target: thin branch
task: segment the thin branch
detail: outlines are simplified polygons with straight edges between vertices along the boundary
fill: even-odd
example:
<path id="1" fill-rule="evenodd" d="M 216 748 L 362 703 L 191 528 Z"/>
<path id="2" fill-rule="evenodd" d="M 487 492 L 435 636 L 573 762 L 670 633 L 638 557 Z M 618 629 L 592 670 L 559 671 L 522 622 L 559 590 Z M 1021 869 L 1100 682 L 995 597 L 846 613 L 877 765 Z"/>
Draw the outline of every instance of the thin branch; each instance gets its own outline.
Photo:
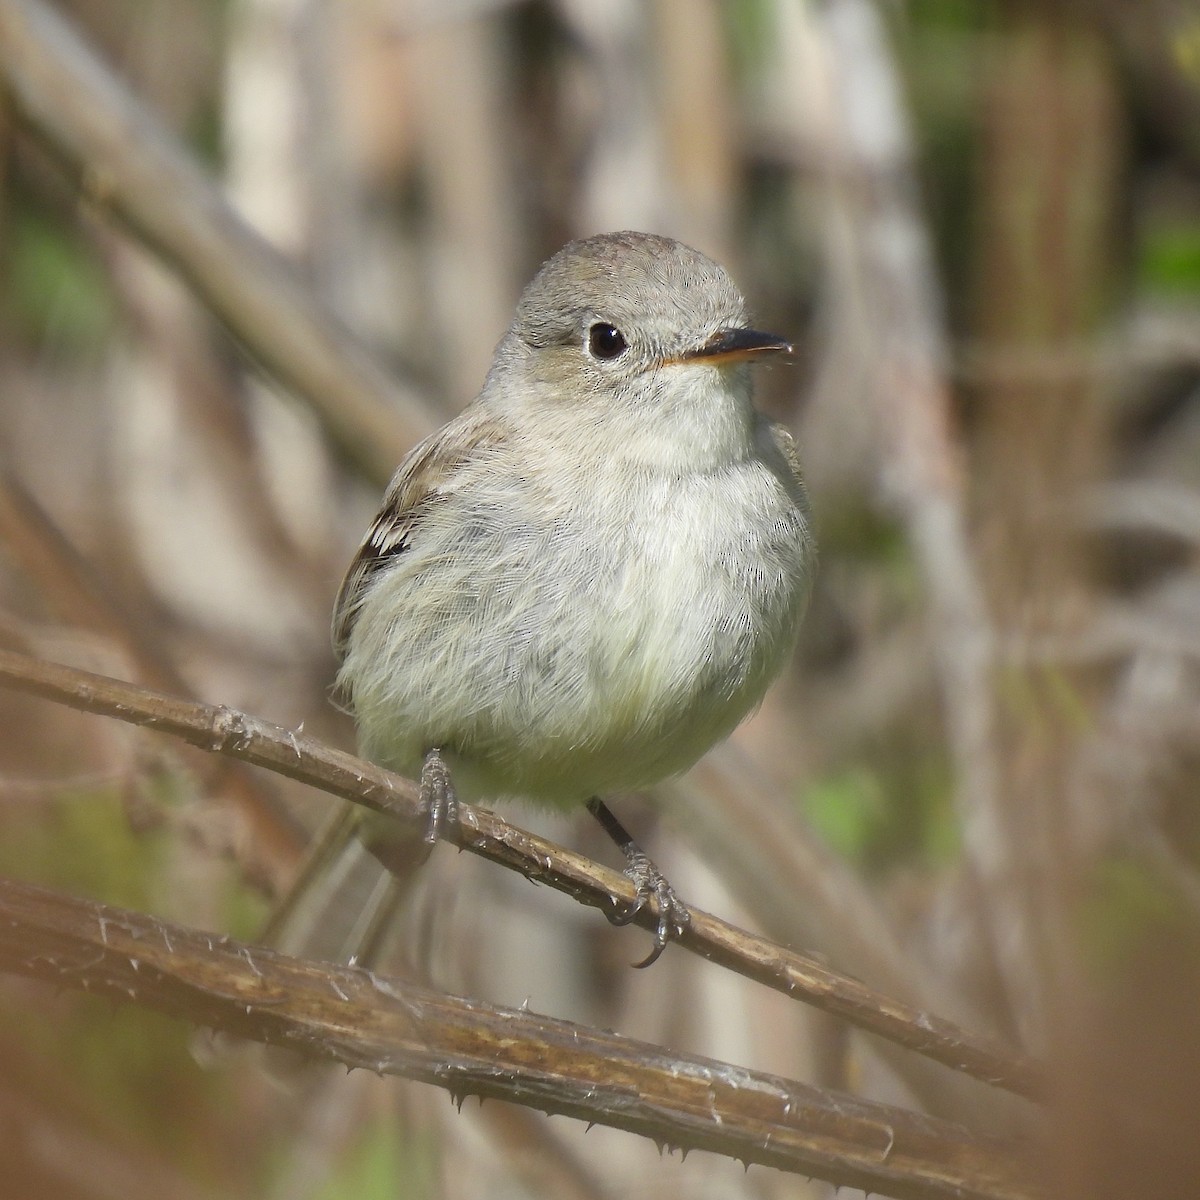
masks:
<path id="1" fill-rule="evenodd" d="M 227 707 L 203 705 L 75 669 L 0 650 L 0 684 L 177 737 L 193 745 L 269 769 L 420 828 L 425 820 L 416 785 L 361 759 L 329 747 L 304 734 L 286 730 Z M 1042 1092 L 1041 1071 L 1032 1060 L 926 1012 L 894 1000 L 794 952 L 693 909 L 681 945 L 715 963 L 983 1081 L 1034 1098 Z M 486 810 L 460 805 L 459 825 L 447 838 L 459 846 L 604 911 L 626 910 L 636 898 L 628 878 L 512 825 Z M 645 909 L 636 923 L 653 929 L 657 916 Z"/>
<path id="2" fill-rule="evenodd" d="M 798 820 L 795 808 L 764 780 L 755 762 L 733 743 L 727 743 L 712 750 L 683 783 L 663 787 L 676 824 L 687 829 L 689 840 L 720 874 L 766 936 L 809 947 L 842 970 L 907 1003 L 929 1009 L 971 1030 L 991 1030 L 985 1017 L 937 971 L 930 969 L 927 957 L 903 945 L 877 898 L 869 893 L 861 877 Z M 980 1128 L 992 1128 L 1008 1098 L 979 1087 L 969 1076 L 950 1077 L 936 1062 L 908 1053 L 895 1043 L 873 1039 L 866 1048 L 879 1056 L 926 1111 Z"/>
<path id="3" fill-rule="evenodd" d="M 636 1133 L 684 1150 L 701 1149 L 899 1198 L 976 1200 L 1029 1200 L 1035 1189 L 1013 1147 L 942 1121 L 712 1060 L 667 1053 L 652 1045 L 523 1011 L 453 997 L 357 968 L 305 961 L 107 906 L 0 879 L 0 968 L 55 984 L 125 1000 L 238 1036 L 288 1047 L 309 1055 L 442 1086 L 460 1103 L 468 1095 L 499 1099 Z"/>
<path id="4" fill-rule="evenodd" d="M 867 0 L 838 0 L 824 9 L 824 23 L 836 70 L 828 111 L 840 116 L 831 140 L 844 154 L 841 176 L 831 180 L 832 219 L 853 221 L 855 260 L 842 266 L 854 272 L 849 283 L 865 298 L 864 324 L 874 356 L 874 400 L 880 420 L 883 482 L 889 500 L 904 523 L 929 596 L 935 666 L 956 778 L 955 796 L 966 863 L 981 897 L 972 917 L 991 954 L 1008 971 L 1007 980 L 1022 978 L 1031 1007 L 1041 983 L 1022 973 L 1027 963 L 1009 930 L 1010 906 L 998 901 L 1018 851 L 1000 786 L 995 703 L 991 687 L 996 642 L 968 529 L 963 448 L 954 430 L 940 289 L 930 241 L 919 206 L 913 142 L 899 79 L 879 11 Z M 846 193 L 848 180 L 871 183 L 859 202 Z"/>
<path id="5" fill-rule="evenodd" d="M 190 694 L 191 689 L 174 665 L 167 651 L 117 600 L 93 566 L 87 562 L 16 476 L 0 465 L 0 546 L 39 592 L 43 611 L 55 612 L 64 623 L 102 635 L 138 676 L 157 687 L 176 693 Z M 272 891 L 280 891 L 283 878 L 293 870 L 302 850 L 303 834 L 262 780 L 240 766 L 207 759 L 221 772 L 221 790 L 247 821 L 253 853 L 239 855 L 239 868 L 256 883 L 266 883 Z"/>
<path id="6" fill-rule="evenodd" d="M 51 145 L 80 175 L 86 195 L 97 208 L 110 210 L 167 260 L 275 377 L 307 399 L 338 446 L 379 482 L 387 479 L 407 448 L 436 422 L 414 393 L 387 376 L 362 345 L 297 280 L 288 263 L 235 213 L 209 178 L 154 117 L 54 11 L 37 0 L 0 0 L 0 80 L 17 116 Z"/>

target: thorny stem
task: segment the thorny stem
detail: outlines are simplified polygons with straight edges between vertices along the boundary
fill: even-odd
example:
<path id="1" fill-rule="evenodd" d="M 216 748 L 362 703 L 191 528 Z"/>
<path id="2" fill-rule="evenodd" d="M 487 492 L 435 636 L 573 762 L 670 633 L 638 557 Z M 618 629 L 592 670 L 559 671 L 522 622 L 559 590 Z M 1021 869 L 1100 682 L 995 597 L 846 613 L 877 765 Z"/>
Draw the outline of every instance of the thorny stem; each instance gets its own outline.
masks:
<path id="1" fill-rule="evenodd" d="M 300 733 L 275 726 L 229 708 L 204 705 L 79 670 L 0 649 L 0 684 L 76 708 L 117 718 L 280 773 L 422 829 L 427 816 L 416 786 L 407 780 Z M 889 998 L 798 953 L 693 909 L 677 943 L 731 970 L 985 1082 L 1034 1098 L 1042 1093 L 1042 1070 L 1033 1060 L 941 1018 Z M 448 841 L 606 912 L 636 902 L 635 886 L 626 877 L 512 825 L 489 811 L 459 804 L 458 825 L 445 831 Z M 642 928 L 655 929 L 659 917 L 647 905 L 635 920 Z"/>

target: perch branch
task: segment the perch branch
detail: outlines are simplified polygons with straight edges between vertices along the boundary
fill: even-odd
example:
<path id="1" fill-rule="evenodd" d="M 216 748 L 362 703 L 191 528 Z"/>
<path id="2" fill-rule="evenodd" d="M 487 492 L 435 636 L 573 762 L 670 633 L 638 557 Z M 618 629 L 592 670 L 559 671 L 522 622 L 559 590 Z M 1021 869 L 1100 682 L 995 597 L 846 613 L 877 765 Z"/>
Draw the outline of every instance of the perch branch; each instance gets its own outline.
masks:
<path id="1" fill-rule="evenodd" d="M 42 611 L 53 611 L 63 622 L 77 629 L 97 632 L 130 664 L 138 677 L 163 690 L 186 694 L 190 689 L 164 650 L 111 595 L 98 572 L 86 561 L 13 473 L 0 464 L 0 546 L 7 558 L 18 566 L 40 594 Z M 237 863 L 247 878 L 278 893 L 284 877 L 293 872 L 303 846 L 303 832 L 287 815 L 264 781 L 242 765 L 211 758 L 210 785 L 220 773 L 220 790 L 247 819 L 253 851 L 239 854 Z M 37 646 L 19 645 L 22 650 L 37 650 Z"/>
<path id="2" fill-rule="evenodd" d="M 102 676 L 0 650 L 0 684 L 71 706 L 179 737 L 190 744 L 266 768 L 423 829 L 425 818 L 417 788 L 412 782 L 298 732 L 286 730 L 227 707 L 203 705 Z M 1041 1071 L 1030 1059 L 941 1018 L 889 998 L 802 955 L 694 909 L 680 945 L 720 965 L 982 1081 L 1034 1098 L 1042 1093 Z M 458 827 L 448 830 L 447 841 L 605 911 L 629 909 L 636 897 L 627 877 L 510 824 L 488 811 L 461 804 Z M 657 914 L 643 909 L 636 922 L 649 930 L 656 924 Z"/>
<path id="3" fill-rule="evenodd" d="M 430 1083 L 446 1089 L 460 1104 L 465 1097 L 498 1098 L 647 1136 L 671 1147 L 705 1150 L 907 1200 L 1028 1200 L 1036 1193 L 1012 1147 L 945 1122 L 708 1059 L 682 1056 L 608 1033 L 531 1013 L 453 997 L 357 968 L 310 962 L 107 906 L 0 879 L 0 969 L 136 1004 L 241 1037 L 289 1047 L 307 1055 Z"/>

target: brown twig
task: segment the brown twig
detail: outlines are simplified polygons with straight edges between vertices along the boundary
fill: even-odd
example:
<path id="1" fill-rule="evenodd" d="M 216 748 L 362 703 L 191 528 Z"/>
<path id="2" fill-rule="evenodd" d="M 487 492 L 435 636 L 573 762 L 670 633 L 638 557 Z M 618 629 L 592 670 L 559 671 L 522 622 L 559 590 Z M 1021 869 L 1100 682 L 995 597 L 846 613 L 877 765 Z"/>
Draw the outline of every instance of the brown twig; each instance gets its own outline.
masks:
<path id="1" fill-rule="evenodd" d="M 1010 980 L 1020 973 L 1002 884 L 1017 851 L 1000 782 L 995 701 L 992 691 L 995 637 L 968 528 L 964 450 L 954 425 L 939 282 L 928 231 L 920 209 L 914 145 L 897 70 L 878 11 L 858 0 L 839 0 L 822 11 L 836 70 L 828 112 L 838 114 L 830 139 L 843 155 L 839 173 L 832 179 L 835 220 L 853 219 L 853 259 L 841 265 L 863 302 L 874 383 L 872 399 L 879 421 L 883 492 L 903 522 L 928 594 L 934 665 L 956 779 L 955 794 L 965 864 L 978 899 L 972 912 L 974 937 L 1000 969 L 1011 967 Z M 1030 998 L 1038 985 L 1030 979 L 1027 990 Z"/>
<path id="2" fill-rule="evenodd" d="M 178 737 L 193 745 L 262 766 L 397 819 L 423 825 L 425 819 L 416 784 L 333 748 L 303 734 L 286 730 L 227 707 L 199 704 L 101 676 L 0 650 L 0 684 Z M 737 928 L 699 910 L 692 910 L 690 926 L 679 941 L 688 949 L 739 974 L 840 1017 L 857 1026 L 988 1083 L 1031 1097 L 1041 1094 L 1040 1070 L 1030 1059 L 921 1010 L 896 1001 L 777 944 Z M 636 898 L 628 878 L 512 825 L 486 810 L 461 805 L 459 827 L 448 836 L 457 845 L 602 910 L 625 910 Z M 637 918 L 643 928 L 654 928 L 657 916 L 646 909 Z"/>
<path id="3" fill-rule="evenodd" d="M 215 186 L 168 133 L 54 11 L 35 0 L 0 0 L 0 81 L 18 117 L 42 136 L 80 175 L 86 193 L 95 206 L 112 211 L 172 265 L 275 377 L 308 400 L 337 444 L 379 482 L 387 479 L 407 448 L 435 423 L 415 394 L 388 377 L 359 342 L 295 278 L 288 264 L 233 211 Z"/>
<path id="4" fill-rule="evenodd" d="M 136 675 L 156 687 L 176 693 L 190 694 L 191 689 L 174 665 L 166 648 L 124 609 L 95 568 L 84 559 L 33 496 L 10 471 L 0 465 L 0 546 L 39 592 L 42 606 L 73 628 L 99 633 Z M 210 790 L 218 790 L 239 809 L 248 826 L 253 853 L 239 855 L 239 865 L 246 877 L 277 893 L 300 856 L 304 839 L 301 829 L 289 819 L 278 798 L 254 774 L 238 764 L 207 759 L 215 768 L 205 782 Z"/>
<path id="5" fill-rule="evenodd" d="M 139 1004 L 232 1034 L 293 1048 L 305 1054 L 434 1084 L 456 1097 L 498 1098 L 639 1134 L 684 1150 L 698 1148 L 900 1198 L 1010 1200 L 1033 1197 L 1035 1189 L 1013 1147 L 949 1123 L 713 1060 L 668 1053 L 652 1045 L 531 1013 L 453 997 L 356 968 L 304 961 L 111 907 L 0 880 L 0 967 L 26 976 Z"/>
<path id="6" fill-rule="evenodd" d="M 865 879 L 802 823 L 786 790 L 771 786 L 763 777 L 756 760 L 732 743 L 712 749 L 684 781 L 660 787 L 678 824 L 709 865 L 717 870 L 766 936 L 819 950 L 823 960 L 908 1004 L 934 1011 L 970 1030 L 990 1030 L 986 1017 L 910 944 L 906 946 L 894 926 L 894 918 L 871 892 Z M 951 1076 L 935 1062 L 909 1053 L 895 1043 L 875 1039 L 866 1049 L 881 1058 L 926 1111 L 981 1128 L 992 1128 L 1011 1099 L 979 1086 L 969 1076 Z"/>

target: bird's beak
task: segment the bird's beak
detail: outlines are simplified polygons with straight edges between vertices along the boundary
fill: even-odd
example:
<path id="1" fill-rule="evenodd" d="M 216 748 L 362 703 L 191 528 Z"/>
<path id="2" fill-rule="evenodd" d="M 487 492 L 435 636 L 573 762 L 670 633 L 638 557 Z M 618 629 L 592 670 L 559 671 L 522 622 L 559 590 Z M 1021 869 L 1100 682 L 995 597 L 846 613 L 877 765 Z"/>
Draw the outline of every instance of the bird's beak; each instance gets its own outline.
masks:
<path id="1" fill-rule="evenodd" d="M 794 348 L 792 344 L 776 335 L 746 328 L 730 328 L 717 331 L 701 346 L 682 355 L 681 361 L 702 361 L 708 363 L 726 363 L 765 354 L 791 354 Z"/>

